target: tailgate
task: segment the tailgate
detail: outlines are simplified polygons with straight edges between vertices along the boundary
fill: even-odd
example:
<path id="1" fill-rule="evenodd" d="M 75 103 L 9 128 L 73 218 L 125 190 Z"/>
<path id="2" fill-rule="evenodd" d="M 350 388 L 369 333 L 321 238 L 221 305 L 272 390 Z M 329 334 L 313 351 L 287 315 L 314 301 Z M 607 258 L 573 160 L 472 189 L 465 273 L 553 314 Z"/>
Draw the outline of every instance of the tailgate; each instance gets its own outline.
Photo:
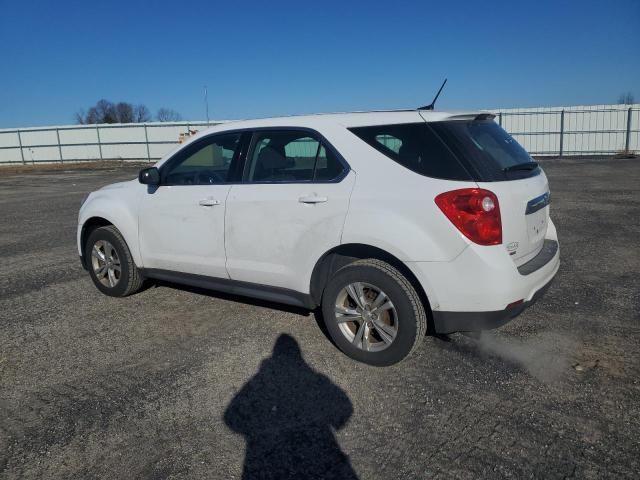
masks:
<path id="1" fill-rule="evenodd" d="M 542 248 L 549 220 L 549 202 L 550 198 L 547 177 L 542 171 L 539 175 L 524 179 L 496 182 L 478 182 L 479 186 L 495 193 L 498 198 L 500 209 L 503 234 L 503 244 L 517 266 L 521 265 L 535 256 Z"/>

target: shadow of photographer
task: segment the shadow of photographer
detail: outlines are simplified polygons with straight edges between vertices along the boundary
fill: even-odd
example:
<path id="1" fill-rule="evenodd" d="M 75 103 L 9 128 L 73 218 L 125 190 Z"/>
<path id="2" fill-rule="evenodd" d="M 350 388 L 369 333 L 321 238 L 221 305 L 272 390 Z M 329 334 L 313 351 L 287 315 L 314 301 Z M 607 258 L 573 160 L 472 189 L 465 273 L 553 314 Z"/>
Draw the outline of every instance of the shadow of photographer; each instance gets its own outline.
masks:
<path id="1" fill-rule="evenodd" d="M 333 433 L 345 425 L 353 413 L 353 407 L 346 393 L 323 375 L 314 371 L 302 358 L 298 343 L 289 335 L 283 334 L 278 337 L 271 356 L 262 362 L 258 371 L 241 389 L 234 397 L 225 411 L 224 420 L 229 428 L 245 437 L 246 449 L 242 479 L 328 478 L 357 479 L 348 457 L 342 452 Z"/>

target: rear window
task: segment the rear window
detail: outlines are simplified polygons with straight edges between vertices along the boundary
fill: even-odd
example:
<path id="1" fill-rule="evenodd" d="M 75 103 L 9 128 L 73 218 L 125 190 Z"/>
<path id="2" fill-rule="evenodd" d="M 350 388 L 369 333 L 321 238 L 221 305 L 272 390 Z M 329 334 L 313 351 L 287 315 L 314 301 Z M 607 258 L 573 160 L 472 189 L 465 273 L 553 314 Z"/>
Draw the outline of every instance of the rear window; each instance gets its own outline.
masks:
<path id="1" fill-rule="evenodd" d="M 420 123 L 385 125 L 352 128 L 349 130 L 370 145 L 391 159 L 411 170 L 424 176 L 452 180 L 472 180 L 471 175 L 433 131 L 424 121 Z"/>
<path id="2" fill-rule="evenodd" d="M 528 163 L 534 161 L 525 149 L 510 135 L 491 119 L 484 120 L 431 122 L 429 125 L 456 155 L 461 159 L 480 181 L 497 181 L 528 177 L 536 175 L 540 172 L 538 168 L 505 172 L 505 168 Z"/>
<path id="3" fill-rule="evenodd" d="M 507 167 L 534 162 L 523 147 L 494 121 L 488 118 L 480 120 L 460 120 L 392 125 L 383 125 L 353 128 L 349 130 L 388 157 L 415 172 L 430 177 L 450 180 L 477 181 L 487 182 L 509 180 L 529 177 L 539 174 L 539 169 L 504 171 Z"/>

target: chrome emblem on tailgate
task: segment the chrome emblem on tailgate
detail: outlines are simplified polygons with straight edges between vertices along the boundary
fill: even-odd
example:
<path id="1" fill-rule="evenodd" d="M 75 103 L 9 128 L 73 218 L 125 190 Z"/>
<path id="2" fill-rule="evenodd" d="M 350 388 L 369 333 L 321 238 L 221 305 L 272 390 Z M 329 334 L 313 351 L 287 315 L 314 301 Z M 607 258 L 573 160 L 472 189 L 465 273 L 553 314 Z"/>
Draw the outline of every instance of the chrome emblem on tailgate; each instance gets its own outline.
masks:
<path id="1" fill-rule="evenodd" d="M 550 204 L 550 191 L 545 193 L 529 201 L 526 208 L 525 215 L 528 215 L 534 213 Z"/>

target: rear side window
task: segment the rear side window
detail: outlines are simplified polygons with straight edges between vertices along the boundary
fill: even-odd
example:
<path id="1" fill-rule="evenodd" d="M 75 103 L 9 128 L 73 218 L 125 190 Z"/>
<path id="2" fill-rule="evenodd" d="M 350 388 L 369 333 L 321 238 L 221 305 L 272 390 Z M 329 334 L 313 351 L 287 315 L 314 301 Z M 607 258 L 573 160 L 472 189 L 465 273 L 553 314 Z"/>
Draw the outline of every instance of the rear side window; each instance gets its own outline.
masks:
<path id="1" fill-rule="evenodd" d="M 276 131 L 259 131 L 255 133 L 253 148 L 245 177 L 248 182 L 282 182 L 287 183 L 332 181 L 342 174 L 345 167 L 331 151 L 309 132 L 295 130 L 280 130 Z"/>
<path id="2" fill-rule="evenodd" d="M 471 175 L 435 133 L 428 126 L 425 122 L 407 124 L 385 125 L 352 128 L 349 130 L 370 145 L 391 159 L 411 170 L 422 175 L 430 177 L 451 180 L 472 180 Z"/>
<path id="3" fill-rule="evenodd" d="M 458 157 L 465 160 L 476 175 L 480 181 L 498 181 L 529 177 L 539 174 L 539 169 L 508 171 L 509 167 L 534 162 L 526 150 L 510 135 L 491 119 L 481 120 L 432 122 L 428 124 L 436 132 Z"/>

